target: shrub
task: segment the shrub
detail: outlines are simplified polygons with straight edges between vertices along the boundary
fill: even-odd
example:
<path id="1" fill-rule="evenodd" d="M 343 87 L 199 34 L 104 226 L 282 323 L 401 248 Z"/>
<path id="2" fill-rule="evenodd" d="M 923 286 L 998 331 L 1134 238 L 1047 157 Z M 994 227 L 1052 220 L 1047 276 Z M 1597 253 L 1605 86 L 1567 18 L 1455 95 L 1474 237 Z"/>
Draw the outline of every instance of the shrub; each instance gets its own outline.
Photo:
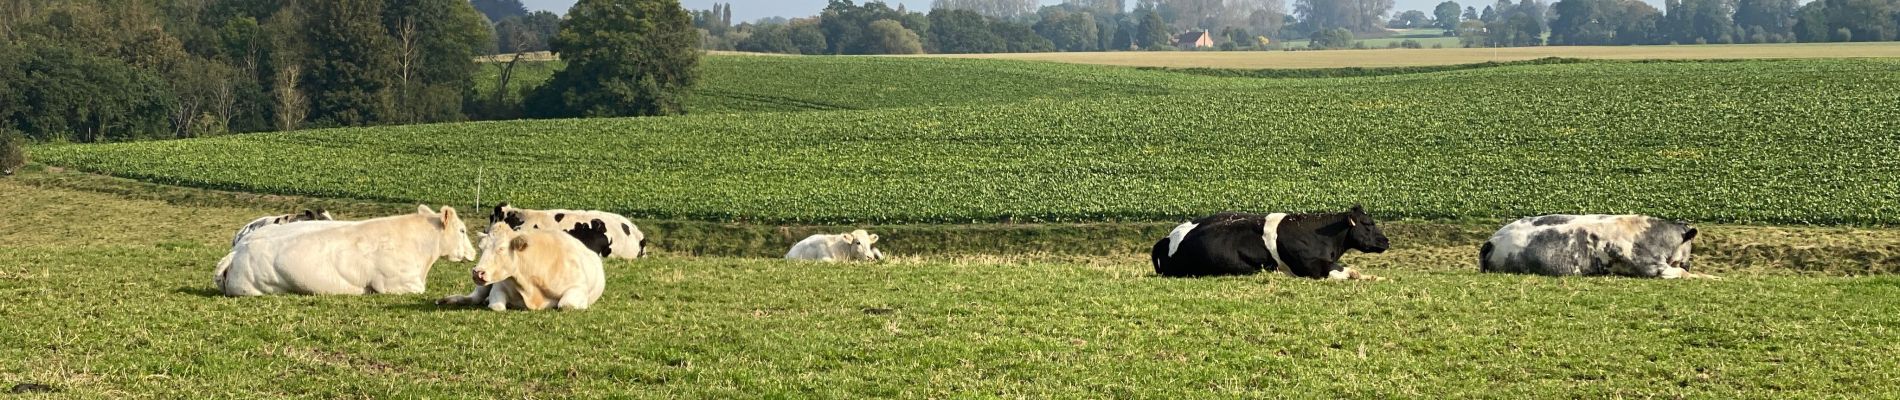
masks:
<path id="1" fill-rule="evenodd" d="M 0 175 L 12 175 L 17 169 L 25 164 L 27 159 L 22 147 L 24 138 L 15 131 L 11 129 L 0 128 Z"/>

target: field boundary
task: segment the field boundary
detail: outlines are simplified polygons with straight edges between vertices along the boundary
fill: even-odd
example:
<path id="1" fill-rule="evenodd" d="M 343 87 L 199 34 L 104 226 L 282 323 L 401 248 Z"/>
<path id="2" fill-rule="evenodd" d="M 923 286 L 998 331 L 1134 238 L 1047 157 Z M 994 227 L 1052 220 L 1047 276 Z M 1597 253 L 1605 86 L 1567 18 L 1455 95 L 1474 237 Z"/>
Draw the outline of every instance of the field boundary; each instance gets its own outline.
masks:
<path id="1" fill-rule="evenodd" d="M 816 233 L 834 233 L 856 228 L 871 229 L 882 236 L 879 246 L 890 254 L 912 257 L 1006 256 L 1113 257 L 1131 262 L 1145 261 L 1149 248 L 1180 221 L 1073 223 L 1023 223 L 850 225 L 789 225 L 634 218 L 647 234 L 650 246 L 663 255 L 777 258 L 798 239 Z M 1705 232 L 1696 249 L 1697 260 L 1722 266 L 1721 271 L 1747 271 L 1851 276 L 1900 273 L 1900 228 L 1702 225 Z M 345 219 L 413 212 L 414 205 L 363 200 L 256 194 L 168 185 L 33 164 L 9 179 L 28 186 L 84 191 L 185 206 L 257 208 L 288 211 L 305 208 L 325 208 Z M 1475 251 L 1502 222 L 1397 220 L 1380 224 L 1397 245 L 1393 251 L 1438 253 L 1453 263 L 1469 262 L 1475 271 Z M 484 226 L 485 209 L 463 210 L 463 216 L 473 227 Z M 1391 265 L 1395 268 L 1414 268 L 1419 266 Z M 1375 254 L 1367 261 L 1380 262 Z"/>

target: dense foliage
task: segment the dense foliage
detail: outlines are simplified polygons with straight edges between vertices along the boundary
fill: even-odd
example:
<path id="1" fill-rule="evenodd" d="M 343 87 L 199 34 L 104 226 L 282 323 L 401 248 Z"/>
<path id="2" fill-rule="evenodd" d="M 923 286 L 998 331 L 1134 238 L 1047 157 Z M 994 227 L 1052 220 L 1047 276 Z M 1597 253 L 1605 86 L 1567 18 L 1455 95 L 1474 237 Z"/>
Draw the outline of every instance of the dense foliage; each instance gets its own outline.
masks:
<path id="1" fill-rule="evenodd" d="M 683 113 L 685 98 L 696 79 L 699 54 L 688 14 L 675 0 L 582 0 L 573 7 L 550 48 L 566 61 L 566 66 L 526 99 L 527 115 L 537 117 L 584 117 L 662 115 Z"/>
<path id="2" fill-rule="evenodd" d="M 485 52 L 492 42 L 482 16 L 465 0 L 353 0 L 290 2 L 246 0 L 92 2 L 64 0 L 17 0 L 0 9 L 0 93 L 19 101 L 0 101 L 0 127 L 11 127 L 36 140 L 101 141 L 190 137 L 317 126 L 390 124 L 463 120 L 466 97 L 473 93 L 474 56 Z"/>
<path id="3" fill-rule="evenodd" d="M 765 98 L 772 106 L 820 104 L 873 110 L 438 125 L 321 131 L 167 142 L 45 148 L 34 156 L 49 163 L 167 183 L 262 192 L 429 202 L 469 202 L 479 178 L 493 198 L 505 197 L 526 205 L 608 209 L 645 217 L 716 220 L 906 222 L 1168 220 L 1225 209 L 1311 211 L 1364 203 L 1383 216 L 1429 218 L 1506 217 L 1556 212 L 1638 212 L 1716 222 L 1899 224 L 1900 144 L 1891 133 L 1900 129 L 1900 75 L 1886 73 L 1900 64 L 1876 60 L 1552 64 L 1364 78 L 1297 80 L 1234 79 L 1114 68 L 987 61 L 734 57 L 707 64 L 752 73 L 713 74 L 728 98 Z M 960 67 L 967 76 L 1015 77 L 989 80 L 936 76 Z M 1025 91 L 1021 79 L 1041 84 Z"/>

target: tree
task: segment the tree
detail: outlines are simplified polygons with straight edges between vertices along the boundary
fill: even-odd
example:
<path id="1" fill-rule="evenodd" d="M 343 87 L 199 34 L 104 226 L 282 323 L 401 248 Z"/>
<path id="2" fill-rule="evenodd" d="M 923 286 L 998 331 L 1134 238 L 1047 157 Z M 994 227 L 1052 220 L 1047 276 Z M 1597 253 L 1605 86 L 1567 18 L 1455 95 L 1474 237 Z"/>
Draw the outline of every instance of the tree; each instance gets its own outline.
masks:
<path id="1" fill-rule="evenodd" d="M 529 12 L 520 0 L 470 0 L 469 3 L 477 10 L 486 17 L 488 21 L 500 21 L 512 17 L 527 15 Z M 400 5 L 400 2 L 398 2 L 392 5 Z"/>
<path id="2" fill-rule="evenodd" d="M 1429 17 L 1421 11 L 1415 10 L 1408 10 L 1397 15 L 1388 25 L 1393 28 L 1400 28 L 1405 29 L 1426 27 L 1431 25 Z"/>
<path id="3" fill-rule="evenodd" d="M 920 38 L 916 33 L 904 27 L 898 21 L 885 19 L 876 21 L 870 24 L 868 33 L 871 42 L 868 51 L 875 54 L 922 54 L 923 50 Z"/>
<path id="4" fill-rule="evenodd" d="M 396 68 L 391 56 L 395 51 L 381 24 L 382 2 L 378 0 L 337 0 L 333 1 L 308 1 L 300 3 L 306 16 L 302 32 L 311 52 L 303 62 L 302 85 L 309 96 L 310 119 L 341 125 L 368 125 L 389 119 L 394 102 L 389 91 L 392 85 L 389 80 Z"/>
<path id="5" fill-rule="evenodd" d="M 1384 17 L 1394 4 L 1392 0 L 1296 0 L 1293 12 L 1302 20 L 1310 24 L 1312 28 L 1319 30 L 1334 28 L 1344 28 L 1356 32 L 1373 32 L 1382 28 Z"/>
<path id="6" fill-rule="evenodd" d="M 1039 35 L 1049 40 L 1058 51 L 1088 51 L 1097 49 L 1098 33 L 1094 17 L 1086 13 L 1074 13 L 1052 6 L 1044 9 L 1041 20 L 1032 27 Z"/>
<path id="7" fill-rule="evenodd" d="M 1353 47 L 1356 42 L 1351 31 L 1344 28 L 1332 28 L 1317 32 L 1311 37 L 1308 47 L 1314 49 L 1341 49 Z"/>
<path id="8" fill-rule="evenodd" d="M 548 43 L 558 32 L 560 20 L 559 16 L 547 11 L 534 11 L 526 15 L 507 18 L 496 23 L 494 27 L 498 54 L 544 51 L 548 50 Z"/>
<path id="9" fill-rule="evenodd" d="M 866 3 L 862 6 L 855 5 L 849 0 L 832 0 L 822 13 L 818 21 L 826 39 L 831 54 L 873 54 L 869 51 L 870 43 L 868 32 L 869 24 L 881 19 L 902 20 L 904 16 L 882 2 L 874 1 Z"/>
<path id="10" fill-rule="evenodd" d="M 928 16 L 932 28 L 928 33 L 930 46 L 940 53 L 957 54 L 982 53 L 995 53 L 1007 50 L 1007 44 L 990 28 L 989 23 L 982 15 L 970 10 L 948 9 L 939 8 L 931 11 Z"/>
<path id="11" fill-rule="evenodd" d="M 1038 9 L 1038 0 L 933 0 L 931 9 L 965 10 L 971 11 L 986 17 L 1001 19 L 1009 19 L 1033 13 Z"/>
<path id="12" fill-rule="evenodd" d="M 1738 28 L 1752 32 L 1748 41 L 1757 43 L 1781 41 L 1774 38 L 1787 38 L 1793 36 L 1796 9 L 1800 6 L 1796 0 L 1740 0 L 1736 2 L 1734 19 Z"/>
<path id="13" fill-rule="evenodd" d="M 797 49 L 798 54 L 814 55 L 823 54 L 829 49 L 829 44 L 818 22 L 811 18 L 792 20 L 787 25 L 789 30 L 788 34 L 793 44 Z"/>
<path id="14" fill-rule="evenodd" d="M 677 0 L 580 0 L 570 11 L 551 47 L 568 65 L 531 94 L 526 102 L 528 115 L 536 117 L 576 117 L 633 116 L 678 114 L 684 112 L 685 99 L 696 79 L 699 53 L 690 18 Z"/>
<path id="15" fill-rule="evenodd" d="M 0 126 L 0 175 L 12 175 L 29 160 L 23 150 L 23 138 L 11 128 Z"/>
<path id="16" fill-rule="evenodd" d="M 1150 10 L 1142 13 L 1142 17 L 1135 38 L 1137 46 L 1145 49 L 1161 46 L 1172 46 L 1172 38 L 1168 31 L 1167 23 L 1162 19 L 1160 13 Z"/>
<path id="17" fill-rule="evenodd" d="M 1480 16 L 1477 11 L 1475 7 L 1471 6 L 1466 6 L 1461 17 L 1462 20 L 1479 20 Z"/>
<path id="18" fill-rule="evenodd" d="M 1827 42 L 1829 36 L 1824 3 L 1819 1 L 1815 1 L 1804 5 L 1796 11 L 1796 21 L 1793 28 L 1795 39 L 1801 42 Z"/>
<path id="19" fill-rule="evenodd" d="M 473 78 L 479 66 L 474 62 L 475 55 L 488 53 L 487 49 L 495 43 L 483 18 L 469 2 L 458 0 L 407 0 L 395 2 L 383 14 L 383 24 L 394 39 L 396 54 L 394 77 L 391 81 L 399 107 L 393 108 L 395 121 L 405 123 L 463 120 L 462 108 L 465 100 L 475 96 Z"/>
<path id="20" fill-rule="evenodd" d="M 1434 21 L 1436 26 L 1447 31 L 1452 31 L 1456 29 L 1460 19 L 1460 9 L 1459 4 L 1453 1 L 1446 1 L 1437 5 L 1434 10 Z"/>
<path id="21" fill-rule="evenodd" d="M 1014 53 L 1033 52 L 1050 52 L 1055 50 L 1053 42 L 1037 34 L 1029 24 L 1018 23 L 1006 21 L 997 21 L 990 26 L 1007 46 L 1006 51 Z"/>
<path id="22" fill-rule="evenodd" d="M 1477 47 L 1486 45 L 1486 32 L 1487 24 L 1480 20 L 1472 19 L 1461 22 L 1456 32 L 1462 46 L 1468 48 L 1473 47 Z"/>

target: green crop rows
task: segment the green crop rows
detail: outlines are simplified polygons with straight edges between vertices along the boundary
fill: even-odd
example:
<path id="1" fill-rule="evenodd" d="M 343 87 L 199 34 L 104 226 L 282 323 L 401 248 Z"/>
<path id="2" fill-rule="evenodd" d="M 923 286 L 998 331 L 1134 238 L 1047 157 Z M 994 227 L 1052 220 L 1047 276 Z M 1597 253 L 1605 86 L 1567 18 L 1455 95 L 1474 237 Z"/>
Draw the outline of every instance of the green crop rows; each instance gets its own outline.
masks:
<path id="1" fill-rule="evenodd" d="M 708 57 L 704 94 L 695 97 L 697 114 L 683 117 L 471 123 L 325 130 L 144 143 L 39 147 L 35 159 L 52 164 L 165 183 L 258 192 L 460 204 L 473 202 L 479 177 L 487 203 L 504 198 L 528 207 L 603 208 L 641 217 L 779 222 L 928 222 L 1172 220 L 1218 210 L 1335 210 L 1362 202 L 1380 216 L 1437 219 L 1503 218 L 1553 212 L 1637 212 L 1709 222 L 1755 223 L 1900 224 L 1900 61 L 1854 60 L 1533 65 L 1369 78 L 1282 80 L 1206 77 L 1157 71 L 997 61 L 781 57 Z M 738 114 L 742 112 L 822 108 L 849 110 Z"/>

